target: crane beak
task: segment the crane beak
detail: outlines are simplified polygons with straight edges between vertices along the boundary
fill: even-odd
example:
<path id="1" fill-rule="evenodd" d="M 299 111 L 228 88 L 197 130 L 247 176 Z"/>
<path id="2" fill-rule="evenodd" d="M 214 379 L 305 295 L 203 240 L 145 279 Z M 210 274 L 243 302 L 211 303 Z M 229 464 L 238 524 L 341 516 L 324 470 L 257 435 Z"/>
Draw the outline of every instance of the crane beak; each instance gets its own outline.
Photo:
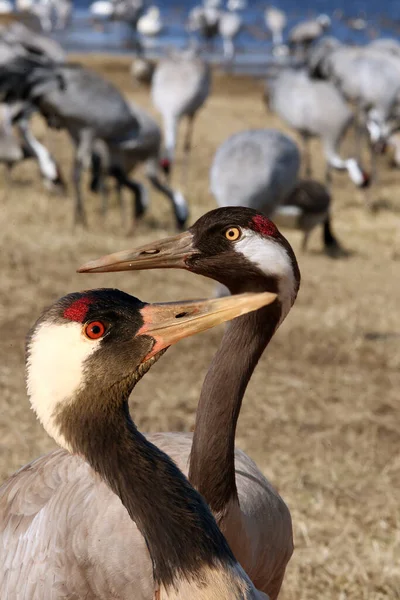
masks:
<path id="1" fill-rule="evenodd" d="M 181 234 L 142 246 L 132 250 L 117 252 L 89 262 L 79 268 L 76 272 L 83 273 L 92 273 L 118 271 L 141 270 L 163 268 L 186 268 L 186 260 L 193 255 L 196 251 L 193 245 L 193 234 L 187 231 Z"/>
<path id="2" fill-rule="evenodd" d="M 137 335 L 151 336 L 155 341 L 154 345 L 150 353 L 144 358 L 143 362 L 151 358 L 164 349 L 184 338 L 201 332 L 220 324 L 272 303 L 278 295 L 268 292 L 260 293 L 247 293 L 221 298 L 202 300 L 157 304 L 147 304 L 140 311 L 144 322 Z"/>

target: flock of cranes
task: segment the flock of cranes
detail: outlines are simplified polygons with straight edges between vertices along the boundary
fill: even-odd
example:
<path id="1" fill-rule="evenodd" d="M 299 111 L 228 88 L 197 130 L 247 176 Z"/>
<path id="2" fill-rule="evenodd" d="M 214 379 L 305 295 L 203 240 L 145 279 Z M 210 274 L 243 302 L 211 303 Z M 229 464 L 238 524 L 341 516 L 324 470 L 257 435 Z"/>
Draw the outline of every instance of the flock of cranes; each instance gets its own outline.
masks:
<path id="1" fill-rule="evenodd" d="M 28 335 L 26 368 L 28 393 L 31 405 L 48 434 L 62 447 L 19 470 L 0 489 L 0 596 L 12 600 L 33 600 L 71 598 L 135 600 L 277 600 L 293 548 L 291 515 L 283 499 L 246 454 L 235 448 L 236 426 L 245 392 L 258 361 L 296 301 L 301 276 L 294 251 L 274 223 L 303 231 L 303 250 L 313 229 L 322 225 L 325 251 L 337 253 L 341 248 L 331 228 L 332 170 L 345 171 L 354 185 L 364 189 L 371 180 L 362 167 L 360 142 L 367 137 L 371 152 L 372 182 L 376 177 L 376 152 L 399 127 L 400 45 L 390 41 L 349 48 L 330 38 L 315 41 L 329 25 L 325 19 L 318 20 L 321 31 L 312 38 L 310 22 L 303 24 L 309 38 L 292 37 L 293 52 L 304 57 L 296 67 L 279 64 L 268 73 L 264 94 L 266 105 L 303 139 L 303 153 L 293 138 L 273 128 L 247 129 L 228 137 L 218 149 L 210 167 L 210 189 L 218 207 L 175 236 L 96 259 L 80 267 L 81 273 L 177 268 L 207 277 L 228 289 L 230 296 L 208 300 L 152 305 L 112 288 L 68 294 L 44 311 Z M 7 169 L 27 158 L 36 159 L 45 183 L 59 189 L 65 184 L 56 160 L 33 134 L 29 119 L 37 111 L 51 127 L 67 131 L 73 147 L 74 222 L 87 225 L 82 170 L 91 169 L 91 189 L 101 194 L 103 211 L 107 210 L 109 179 L 114 181 L 122 211 L 122 189 L 127 188 L 132 194 L 131 228 L 148 209 L 146 186 L 131 177 L 137 165 L 145 163 L 148 182 L 169 200 L 178 230 L 184 229 L 189 217 L 188 202 L 172 183 L 179 123 L 187 118 L 182 172 L 184 189 L 188 189 L 190 156 L 196 116 L 210 94 L 211 68 L 196 51 L 173 52 L 159 61 L 152 76 L 151 98 L 162 118 L 162 128 L 146 111 L 126 99 L 117 87 L 78 63 L 69 63 L 58 45 L 17 22 L 0 31 L 0 98 L 3 112 L 0 157 Z M 173 343 L 226 321 L 230 321 L 203 383 L 193 434 L 164 432 L 145 436 L 139 432 L 130 414 L 127 400 L 138 382 Z M 325 183 L 313 179 L 307 140 L 319 138 L 327 165 Z M 350 126 L 356 131 L 354 153 L 345 159 L 341 144 Z M 285 25 L 279 11 L 268 10 L 277 45 L 283 44 L 278 29 Z M 202 8 L 218 11 L 217 5 Z"/>
<path id="2" fill-rule="evenodd" d="M 102 211 L 107 211 L 109 189 L 106 181 L 110 177 L 115 183 L 124 222 L 122 191 L 127 188 L 132 196 L 131 231 L 148 206 L 147 188 L 131 176 L 138 164 L 145 163 L 148 182 L 169 201 L 178 228 L 184 227 L 189 215 L 189 207 L 182 190 L 187 190 L 190 177 L 189 163 L 195 118 L 210 94 L 211 68 L 196 50 L 172 51 L 157 63 L 151 78 L 151 100 L 162 118 L 162 129 L 146 111 L 126 99 L 114 85 L 85 67 L 67 62 L 62 48 L 55 42 L 17 22 L 0 31 L 2 66 L 0 73 L 0 91 L 4 104 L 0 158 L 7 166 L 29 157 L 35 157 L 47 186 L 62 189 L 64 181 L 55 159 L 34 136 L 29 126 L 31 114 L 38 111 L 51 127 L 65 129 L 75 147 L 72 177 L 75 223 L 87 225 L 82 176 L 83 169 L 92 168 L 91 189 L 102 195 Z M 332 38 L 323 38 L 310 46 L 305 62 L 290 66 L 278 62 L 268 70 L 264 94 L 266 105 L 300 136 L 303 142 L 302 160 L 296 141 L 276 130 L 245 131 L 225 141 L 217 152 L 210 171 L 210 188 L 218 205 L 238 204 L 260 210 L 283 225 L 304 230 L 304 249 L 311 229 L 321 224 L 324 229 L 323 240 L 327 252 L 337 252 L 341 248 L 332 231 L 330 212 L 333 170 L 345 171 L 356 186 L 364 189 L 371 183 L 371 176 L 362 168 L 360 144 L 366 133 L 370 139 L 372 180 L 377 177 L 376 150 L 396 129 L 398 120 L 396 72 L 398 68 L 395 42 L 377 42 L 365 47 L 347 47 Z M 313 137 L 320 139 L 326 162 L 325 185 L 312 180 L 312 168 L 308 142 Z M 187 123 L 184 145 L 185 160 L 181 172 L 181 190 L 171 185 L 179 124 L 185 118 Z M 341 146 L 345 134 L 353 126 L 357 143 L 351 156 L 343 157 Z M 352 61 L 364 68 L 366 73 L 357 85 L 357 78 L 351 76 Z M 367 82 L 377 68 L 383 83 L 378 90 Z"/>

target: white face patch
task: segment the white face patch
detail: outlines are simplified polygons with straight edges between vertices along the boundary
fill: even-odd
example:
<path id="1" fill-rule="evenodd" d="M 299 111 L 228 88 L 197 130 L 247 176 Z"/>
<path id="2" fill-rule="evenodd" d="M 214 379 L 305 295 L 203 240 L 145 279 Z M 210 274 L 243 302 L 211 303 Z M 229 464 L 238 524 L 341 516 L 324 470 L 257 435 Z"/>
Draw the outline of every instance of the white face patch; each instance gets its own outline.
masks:
<path id="1" fill-rule="evenodd" d="M 243 254 L 248 260 L 254 264 L 267 276 L 273 276 L 277 278 L 279 291 L 278 294 L 282 309 L 282 313 L 278 326 L 283 322 L 294 302 L 296 295 L 296 282 L 291 260 L 285 248 L 277 241 L 271 238 L 266 238 L 249 229 L 242 229 L 242 236 L 234 245 L 235 251 Z"/>
<path id="2" fill-rule="evenodd" d="M 36 329 L 30 342 L 29 355 L 27 366 L 27 389 L 32 407 L 49 435 L 61 446 L 70 451 L 68 444 L 59 431 L 54 421 L 54 413 L 60 403 L 69 403 L 82 385 L 85 360 L 98 348 L 102 340 L 88 340 L 82 334 L 82 327 L 81 323 L 71 321 L 64 324 L 43 323 Z"/>

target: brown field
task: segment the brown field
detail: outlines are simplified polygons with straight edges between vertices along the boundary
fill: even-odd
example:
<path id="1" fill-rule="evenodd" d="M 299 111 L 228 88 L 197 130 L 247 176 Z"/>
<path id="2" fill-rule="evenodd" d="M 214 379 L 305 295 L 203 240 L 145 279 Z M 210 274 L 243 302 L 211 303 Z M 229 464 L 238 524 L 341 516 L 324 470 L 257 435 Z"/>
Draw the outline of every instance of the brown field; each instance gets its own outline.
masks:
<path id="1" fill-rule="evenodd" d="M 279 490 L 291 509 L 294 524 L 296 549 L 289 566 L 281 598 L 285 600 L 333 599 L 375 600 L 400 598 L 400 424 L 399 420 L 400 358 L 400 224 L 399 173 L 385 168 L 378 188 L 372 192 L 384 207 L 373 215 L 363 208 L 361 193 L 353 188 L 345 174 L 334 175 L 334 223 L 337 234 L 351 254 L 347 259 L 331 260 L 321 253 L 320 233 L 313 234 L 308 255 L 300 254 L 300 233 L 286 232 L 298 256 L 303 279 L 298 301 L 258 367 L 247 392 L 239 423 L 237 444 L 253 457 Z M 17 166 L 12 175 L 14 184 L 1 183 L 1 327 L 0 370 L 2 397 L 0 424 L 0 479 L 4 479 L 20 466 L 55 447 L 29 409 L 24 380 L 24 336 L 44 306 L 68 292 L 93 287 L 118 287 L 149 301 L 163 301 L 212 295 L 213 283 L 184 272 L 164 271 L 86 276 L 75 274 L 76 266 L 96 256 L 172 234 L 174 223 L 168 202 L 151 191 L 151 208 L 132 239 L 126 239 L 117 210 L 113 205 L 104 223 L 99 215 L 100 199 L 88 194 L 90 231 L 72 230 L 72 199 L 47 196 L 44 192 L 35 163 Z M 192 426 L 202 380 L 223 332 L 221 328 L 174 346 L 137 387 L 132 413 L 141 431 L 188 430 Z M 208 171 L 214 151 L 229 134 L 250 127 L 282 125 L 265 113 L 259 81 L 216 75 L 212 95 L 197 121 L 188 195 L 193 220 L 215 205 L 208 191 Z M 115 81 L 130 97 L 153 112 L 147 90 L 132 86 L 126 60 L 91 58 L 90 63 Z M 68 176 L 72 148 L 64 134 L 52 132 L 49 136 L 39 118 L 34 125 L 42 140 L 47 141 Z M 319 146 L 315 141 L 313 155 L 318 175 L 324 173 Z"/>

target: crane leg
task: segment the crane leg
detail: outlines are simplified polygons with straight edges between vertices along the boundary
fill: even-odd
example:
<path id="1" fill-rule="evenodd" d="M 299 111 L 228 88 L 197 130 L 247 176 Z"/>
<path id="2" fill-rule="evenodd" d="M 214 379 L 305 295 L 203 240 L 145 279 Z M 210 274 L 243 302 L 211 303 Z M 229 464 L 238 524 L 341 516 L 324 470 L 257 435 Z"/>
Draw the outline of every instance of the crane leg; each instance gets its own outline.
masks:
<path id="1" fill-rule="evenodd" d="M 124 226 L 125 222 L 125 207 L 123 195 L 123 187 L 119 180 L 118 182 L 117 180 L 116 189 L 117 201 L 119 208 L 122 226 Z"/>
<path id="2" fill-rule="evenodd" d="M 101 208 L 101 215 L 104 219 L 108 211 L 108 187 L 104 177 L 102 177 L 100 183 Z"/>
<path id="3" fill-rule="evenodd" d="M 189 215 L 188 207 L 184 198 L 179 192 L 175 192 L 167 185 L 161 182 L 157 174 L 153 172 L 148 172 L 147 176 L 150 182 L 155 189 L 167 197 L 172 202 L 178 229 L 182 229 L 185 225 Z"/>
<path id="4" fill-rule="evenodd" d="M 91 159 L 91 164 L 92 176 L 90 184 L 91 191 L 95 192 L 100 194 L 101 200 L 101 204 L 100 215 L 104 218 L 108 210 L 108 187 L 106 183 L 106 172 L 104 171 L 104 167 L 101 155 L 96 152 L 92 152 Z"/>
<path id="5" fill-rule="evenodd" d="M 224 60 L 227 67 L 231 65 L 234 59 L 235 55 L 235 49 L 234 44 L 232 39 L 228 38 L 224 38 L 223 41 Z"/>
<path id="6" fill-rule="evenodd" d="M 73 168 L 73 173 L 72 177 L 75 195 L 75 201 L 74 222 L 87 228 L 87 221 L 86 214 L 83 202 L 81 186 L 81 177 L 84 166 L 89 166 L 91 162 L 93 141 L 93 133 L 91 129 L 88 128 L 80 130 L 79 134 L 78 141 L 75 153 Z"/>
<path id="7" fill-rule="evenodd" d="M 141 185 L 135 181 L 128 178 L 123 170 L 119 168 L 114 168 L 111 172 L 116 179 L 121 192 L 123 187 L 126 187 L 133 192 L 132 219 L 128 235 L 132 234 L 135 228 L 136 220 L 141 217 L 142 217 L 145 212 L 146 208 L 143 198 L 143 190 Z M 122 201 L 122 194 L 121 199 Z"/>
<path id="8" fill-rule="evenodd" d="M 324 249 L 327 254 L 333 257 L 346 256 L 347 252 L 343 249 L 338 240 L 335 236 L 332 230 L 331 223 L 331 216 L 332 215 L 328 214 L 325 219 L 323 223 L 323 239 Z"/>
<path id="9" fill-rule="evenodd" d="M 312 177 L 312 173 L 311 158 L 309 141 L 308 136 L 302 136 L 303 145 L 304 167 L 305 175 L 308 179 Z"/>
<path id="10" fill-rule="evenodd" d="M 304 232 L 303 237 L 301 248 L 301 250 L 304 254 L 307 250 L 308 243 L 310 232 L 310 230 L 308 230 Z"/>
<path id="11" fill-rule="evenodd" d="M 186 190 L 188 183 L 189 161 L 192 144 L 193 127 L 194 121 L 194 115 L 189 115 L 187 122 L 187 127 L 184 142 L 184 156 L 183 169 L 182 186 L 184 190 Z"/>
<path id="12" fill-rule="evenodd" d="M 371 141 L 369 144 L 370 158 L 370 183 L 367 188 L 362 190 L 363 202 L 367 209 L 373 211 L 374 207 L 373 194 L 377 187 L 376 185 L 378 181 L 378 159 L 377 154 L 374 147 L 374 145 Z"/>
<path id="13" fill-rule="evenodd" d="M 13 163 L 5 163 L 5 181 L 8 187 L 9 186 L 12 184 L 12 175 Z"/>
<path id="14" fill-rule="evenodd" d="M 377 156 L 377 152 L 375 151 L 374 144 L 370 142 L 370 173 L 371 183 L 376 183 L 378 179 L 378 171 Z"/>
<path id="15" fill-rule="evenodd" d="M 355 156 L 358 162 L 361 162 L 362 152 L 362 145 L 364 136 L 366 132 L 365 125 L 365 120 L 363 111 L 357 110 L 355 117 Z"/>
<path id="16" fill-rule="evenodd" d="M 331 167 L 328 162 L 326 165 L 325 174 L 325 184 L 329 190 L 332 184 L 332 167 Z"/>
<path id="17" fill-rule="evenodd" d="M 81 183 L 82 163 L 78 155 L 74 158 L 73 173 L 72 177 L 75 195 L 74 223 L 77 225 L 79 224 L 87 228 L 87 220 L 82 198 L 81 187 Z"/>
<path id="18" fill-rule="evenodd" d="M 194 117 L 195 116 L 192 115 L 188 116 L 186 133 L 184 143 L 184 152 L 188 154 L 191 150 L 192 138 L 193 129 Z"/>

